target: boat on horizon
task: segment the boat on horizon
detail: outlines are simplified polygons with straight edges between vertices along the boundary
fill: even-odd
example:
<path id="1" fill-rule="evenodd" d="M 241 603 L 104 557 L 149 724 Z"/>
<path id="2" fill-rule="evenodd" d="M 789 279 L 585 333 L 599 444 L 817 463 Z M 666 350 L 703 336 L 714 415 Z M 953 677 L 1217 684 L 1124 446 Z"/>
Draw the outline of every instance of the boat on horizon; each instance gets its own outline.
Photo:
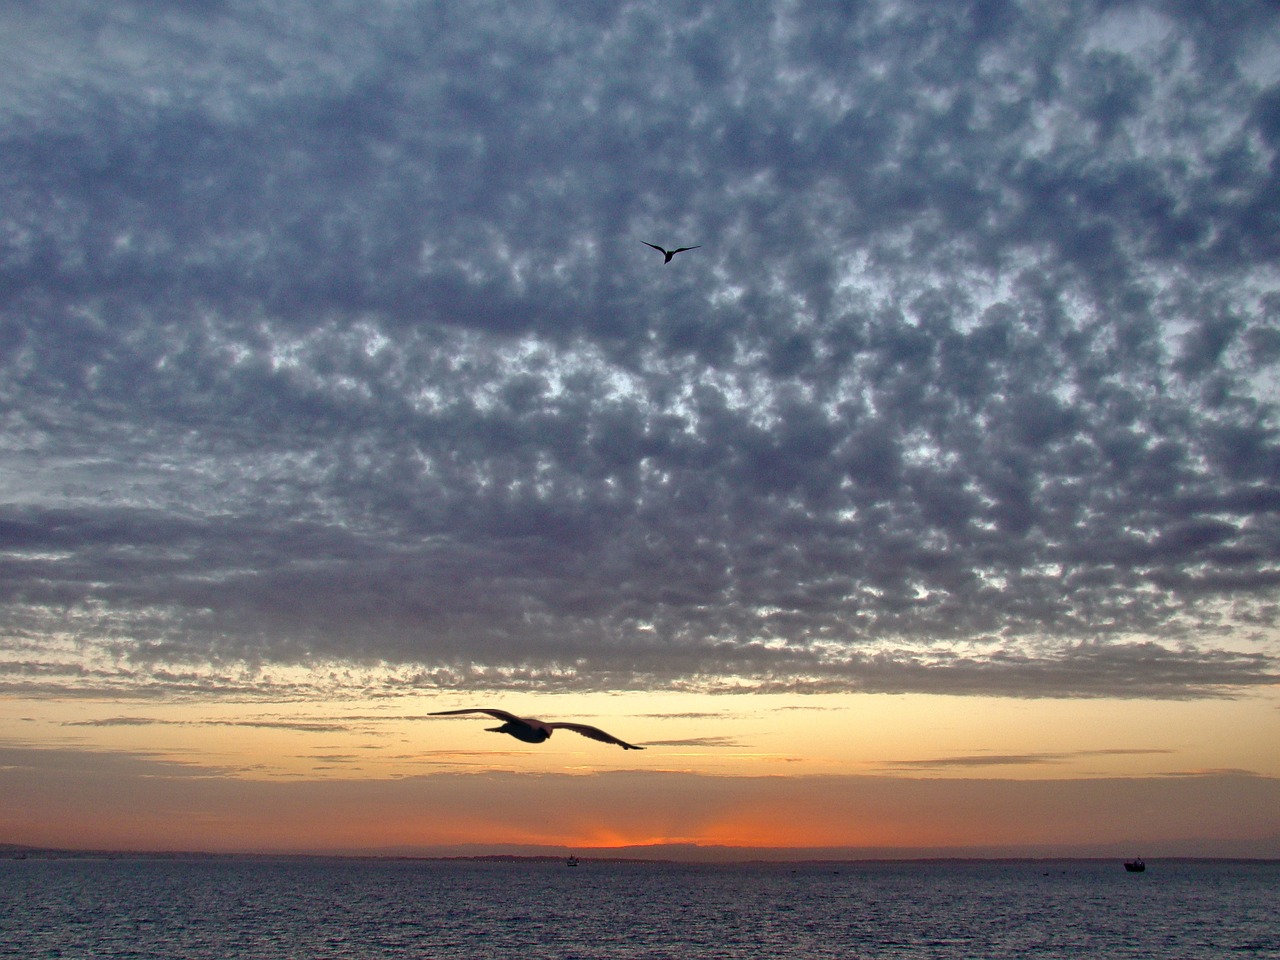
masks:
<path id="1" fill-rule="evenodd" d="M 566 867 L 575 867 L 579 866 L 580 861 L 576 856 L 570 855 L 566 860 Z"/>
<path id="2" fill-rule="evenodd" d="M 1133 860 L 1123 862 L 1126 871 L 1135 873 L 1140 872 L 1144 872 L 1146 868 L 1144 861 L 1140 858 L 1136 858 Z"/>

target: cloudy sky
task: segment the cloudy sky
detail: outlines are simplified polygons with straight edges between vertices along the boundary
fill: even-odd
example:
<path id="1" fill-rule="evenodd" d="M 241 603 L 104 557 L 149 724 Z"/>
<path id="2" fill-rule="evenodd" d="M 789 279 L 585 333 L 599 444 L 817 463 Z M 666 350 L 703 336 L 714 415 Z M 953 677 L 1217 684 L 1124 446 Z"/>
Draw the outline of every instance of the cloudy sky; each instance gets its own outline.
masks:
<path id="1" fill-rule="evenodd" d="M 374 697 L 407 713 L 485 701 L 529 706 L 575 692 L 643 719 L 659 696 L 708 751 L 753 747 L 720 721 L 777 698 L 792 719 L 807 701 L 857 713 L 858 697 L 903 696 L 929 702 L 1234 705 L 1276 733 L 1280 597 L 1280 12 L 1273 2 L 677 2 L 543 2 L 28 0 L 0 12 L 0 502 L 0 677 L 12 771 L 86 755 L 145 756 L 163 730 L 216 730 L 218 704 L 267 700 L 307 705 Z M 977 724 L 951 754 L 879 755 L 893 776 L 1074 757 L 1160 756 L 1186 772 L 1156 740 L 1007 751 Z M 1273 758 L 1215 764 L 1277 793 Z M 428 728 L 479 750 L 494 747 L 475 720 Z M 253 721 L 257 731 L 320 721 L 276 714 Z M 668 262 L 641 242 L 692 249 Z"/>

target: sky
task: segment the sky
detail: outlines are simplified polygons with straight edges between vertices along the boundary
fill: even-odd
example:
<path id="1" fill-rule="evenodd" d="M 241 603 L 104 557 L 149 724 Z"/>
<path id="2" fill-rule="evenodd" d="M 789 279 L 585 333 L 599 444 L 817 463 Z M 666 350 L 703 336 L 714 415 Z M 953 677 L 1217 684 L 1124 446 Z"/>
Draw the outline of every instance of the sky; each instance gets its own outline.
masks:
<path id="1" fill-rule="evenodd" d="M 0 14 L 0 392 L 0 842 L 104 848 L 339 852 L 651 849 L 697 858 L 720 850 L 1280 856 L 1280 7 L 1264 0 L 732 2 L 161 0 L 25 0 Z M 596 724 L 646 750 L 624 751 L 562 731 L 538 747 L 486 732 L 487 718 L 429 715 L 475 705 Z M 667 262 L 644 243 L 692 248 Z"/>

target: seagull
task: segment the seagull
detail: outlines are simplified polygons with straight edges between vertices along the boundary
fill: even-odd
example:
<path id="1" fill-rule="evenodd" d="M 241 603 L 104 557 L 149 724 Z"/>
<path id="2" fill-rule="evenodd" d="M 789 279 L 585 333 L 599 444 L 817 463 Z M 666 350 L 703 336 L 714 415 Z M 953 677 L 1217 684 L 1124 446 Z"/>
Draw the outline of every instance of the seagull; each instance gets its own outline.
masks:
<path id="1" fill-rule="evenodd" d="M 645 241 L 639 241 L 646 245 L 664 254 L 664 264 L 669 263 L 675 254 L 689 250 L 698 249 L 701 245 L 679 248 L 672 250 L 667 250 L 657 245 L 649 243 Z"/>
<path id="2" fill-rule="evenodd" d="M 529 718 L 521 718 L 502 710 L 479 708 L 473 708 L 433 712 L 429 715 L 439 716 L 467 714 L 486 714 L 504 722 L 501 727 L 487 728 L 490 732 L 506 733 L 526 743 L 540 743 L 549 739 L 555 729 L 564 728 L 601 742 L 616 744 L 627 750 L 645 749 L 628 743 L 593 726 L 568 722 L 550 722 Z"/>

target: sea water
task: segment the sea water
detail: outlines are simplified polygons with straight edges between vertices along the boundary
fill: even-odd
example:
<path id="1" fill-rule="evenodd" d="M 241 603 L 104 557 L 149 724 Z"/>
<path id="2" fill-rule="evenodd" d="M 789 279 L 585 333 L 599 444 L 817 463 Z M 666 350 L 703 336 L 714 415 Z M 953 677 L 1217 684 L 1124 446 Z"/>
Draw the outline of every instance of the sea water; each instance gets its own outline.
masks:
<path id="1" fill-rule="evenodd" d="M 1280 958 L 1280 863 L 1153 861 L 1144 874 L 1126 874 L 1119 862 L 1069 861 L 696 865 L 584 861 L 575 868 L 560 862 L 411 861 L 327 859 L 33 859 L 0 861 L 0 957 L 127 958 L 154 960 L 274 960 L 278 958 L 521 958 L 959 958 L 1067 957 Z"/>

